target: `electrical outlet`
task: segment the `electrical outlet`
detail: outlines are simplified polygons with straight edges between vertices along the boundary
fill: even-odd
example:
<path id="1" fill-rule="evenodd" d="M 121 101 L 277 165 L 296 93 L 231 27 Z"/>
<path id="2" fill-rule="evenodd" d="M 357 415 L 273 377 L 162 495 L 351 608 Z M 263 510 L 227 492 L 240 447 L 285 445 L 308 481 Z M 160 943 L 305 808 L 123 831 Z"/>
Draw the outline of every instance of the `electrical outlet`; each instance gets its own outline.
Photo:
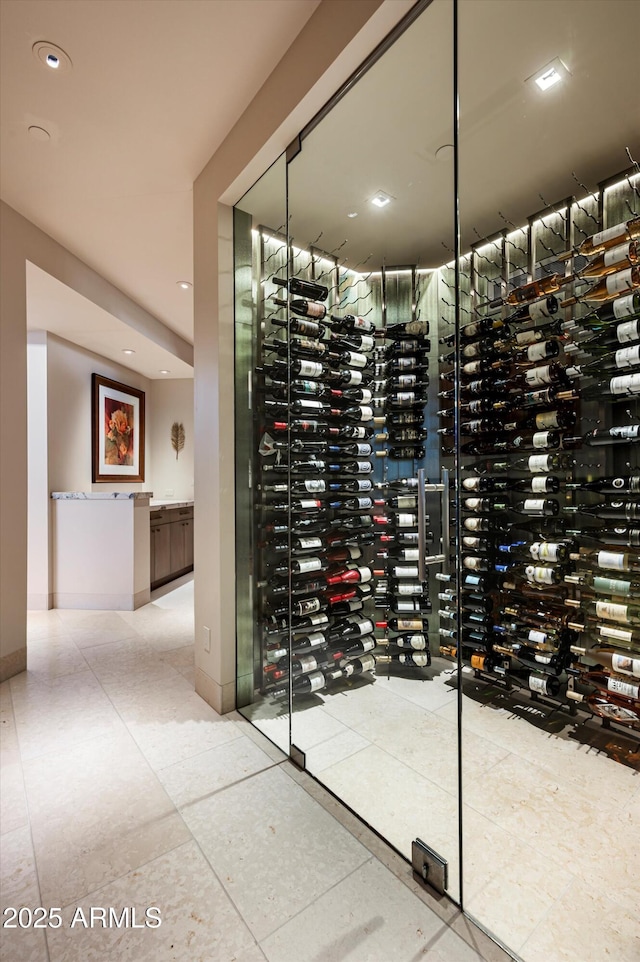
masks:
<path id="1" fill-rule="evenodd" d="M 164 496 L 167 498 L 173 498 L 174 496 L 174 489 L 167 489 L 165 492 Z"/>
<path id="2" fill-rule="evenodd" d="M 210 652 L 211 648 L 211 630 L 208 626 L 203 626 L 204 640 L 204 652 Z"/>

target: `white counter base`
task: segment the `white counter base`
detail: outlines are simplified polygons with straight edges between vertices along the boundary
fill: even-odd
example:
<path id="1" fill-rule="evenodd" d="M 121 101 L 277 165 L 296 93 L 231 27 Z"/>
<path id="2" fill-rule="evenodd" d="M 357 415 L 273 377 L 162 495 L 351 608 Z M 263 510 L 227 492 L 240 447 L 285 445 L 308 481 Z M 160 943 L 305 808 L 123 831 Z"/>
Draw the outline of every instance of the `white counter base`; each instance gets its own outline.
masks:
<path id="1" fill-rule="evenodd" d="M 52 501 L 53 519 L 53 603 L 56 608 L 115 610 L 134 610 L 150 601 L 149 495 L 132 497 L 95 496 L 91 497 L 66 496 L 60 493 Z"/>

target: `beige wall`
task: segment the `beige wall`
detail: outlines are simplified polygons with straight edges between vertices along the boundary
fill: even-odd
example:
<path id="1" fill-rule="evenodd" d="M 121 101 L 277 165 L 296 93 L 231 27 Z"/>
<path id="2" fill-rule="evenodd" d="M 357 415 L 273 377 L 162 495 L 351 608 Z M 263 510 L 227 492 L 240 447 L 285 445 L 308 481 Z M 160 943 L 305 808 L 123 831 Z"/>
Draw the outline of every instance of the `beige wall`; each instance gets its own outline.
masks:
<path id="1" fill-rule="evenodd" d="M 0 680 L 26 668 L 27 552 L 27 514 L 28 492 L 27 463 L 27 341 L 26 318 L 26 261 L 30 261 L 188 363 L 193 362 L 193 350 L 190 345 L 46 234 L 3 202 L 0 206 Z"/>
<path id="2" fill-rule="evenodd" d="M 196 690 L 220 712 L 235 707 L 235 611 L 233 369 L 233 291 L 232 212 L 230 207 L 284 150 L 302 128 L 414 4 L 409 0 L 324 0 L 194 184 L 194 256 L 196 435 L 195 492 L 199 522 L 195 529 L 195 596 Z M 206 652 L 202 642 L 205 626 L 212 630 L 211 652 Z"/>
<path id="3" fill-rule="evenodd" d="M 192 500 L 194 495 L 194 379 L 156 379 L 149 382 L 147 437 L 150 457 L 149 490 L 153 491 L 155 498 L 164 499 Z M 177 459 L 170 440 L 171 427 L 175 421 L 183 422 L 185 430 L 185 445 Z"/>
<path id="4" fill-rule="evenodd" d="M 29 422 L 28 590 L 27 607 L 32 610 L 51 608 L 53 599 L 51 548 L 51 491 L 150 491 L 157 498 L 174 498 L 188 500 L 193 499 L 193 379 L 150 380 L 114 362 L 47 332 L 28 332 Z M 146 404 L 145 482 L 132 483 L 91 483 L 91 376 L 94 372 L 144 391 Z M 174 419 L 184 422 L 186 437 L 185 447 L 177 460 L 170 442 L 170 429 Z"/>
<path id="5" fill-rule="evenodd" d="M 48 372 L 48 454 L 50 491 L 150 491 L 151 456 L 148 430 L 145 434 L 145 481 L 132 483 L 92 483 L 91 432 L 92 372 L 144 391 L 147 404 L 152 382 L 141 375 L 50 333 L 47 338 Z M 152 416 L 152 411 L 146 411 L 147 425 Z"/>

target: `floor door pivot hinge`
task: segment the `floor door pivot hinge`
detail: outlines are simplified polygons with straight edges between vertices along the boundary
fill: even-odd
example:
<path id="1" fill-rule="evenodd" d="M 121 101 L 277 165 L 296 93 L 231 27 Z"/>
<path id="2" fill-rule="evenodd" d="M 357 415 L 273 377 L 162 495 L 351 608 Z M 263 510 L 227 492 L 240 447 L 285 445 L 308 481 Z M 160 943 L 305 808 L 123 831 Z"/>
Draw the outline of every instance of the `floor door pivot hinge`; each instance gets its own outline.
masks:
<path id="1" fill-rule="evenodd" d="M 445 894 L 448 883 L 448 862 L 418 837 L 412 844 L 412 867 L 415 874 L 425 883 L 433 888 L 441 894 Z"/>

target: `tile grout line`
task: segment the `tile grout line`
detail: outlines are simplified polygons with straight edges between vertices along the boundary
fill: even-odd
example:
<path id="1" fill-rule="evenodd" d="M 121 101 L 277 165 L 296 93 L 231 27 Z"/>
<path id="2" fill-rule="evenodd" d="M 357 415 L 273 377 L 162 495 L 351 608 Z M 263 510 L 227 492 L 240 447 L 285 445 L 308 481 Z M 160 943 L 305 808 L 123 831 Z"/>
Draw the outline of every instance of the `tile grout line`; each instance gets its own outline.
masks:
<path id="1" fill-rule="evenodd" d="M 12 687 L 9 683 L 9 692 L 13 722 L 20 760 L 21 776 L 22 786 L 27 814 L 29 838 L 30 842 L 33 861 L 33 869 L 35 876 L 37 888 L 39 904 L 42 905 L 42 894 L 38 864 L 33 836 L 31 809 L 29 802 L 29 797 L 26 788 L 22 750 L 20 738 L 13 699 Z M 47 962 L 51 962 L 50 954 L 47 936 L 47 930 L 45 927 L 44 934 L 44 941 L 47 958 Z"/>
<path id="2" fill-rule="evenodd" d="M 374 855 L 368 851 L 365 846 L 361 846 L 368 852 L 368 856 L 358 865 L 353 868 L 342 878 L 331 884 L 328 888 L 306 905 L 302 907 L 296 912 L 267 934 L 262 940 L 263 942 L 272 937 L 284 927 L 292 922 L 303 913 L 308 910 L 310 906 L 315 904 L 329 893 L 367 865 L 369 863 L 376 860 Z M 259 945 L 262 950 L 262 945 L 259 941 Z"/>
<path id="3" fill-rule="evenodd" d="M 555 904 L 561 900 L 575 882 L 578 881 L 578 877 L 572 874 L 572 878 L 562 890 L 560 894 L 552 899 L 548 909 L 544 912 L 539 920 L 523 941 L 521 942 L 516 951 L 520 954 L 527 943 L 535 934 L 541 926 L 545 923 Z"/>

